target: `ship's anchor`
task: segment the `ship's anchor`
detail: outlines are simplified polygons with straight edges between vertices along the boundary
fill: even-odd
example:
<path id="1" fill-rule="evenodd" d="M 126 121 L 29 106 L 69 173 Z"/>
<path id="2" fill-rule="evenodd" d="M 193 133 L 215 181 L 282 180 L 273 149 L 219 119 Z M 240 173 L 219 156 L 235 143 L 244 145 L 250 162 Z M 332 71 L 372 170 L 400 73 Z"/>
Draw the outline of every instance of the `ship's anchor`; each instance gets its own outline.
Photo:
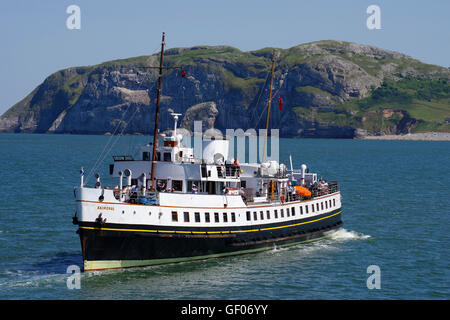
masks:
<path id="1" fill-rule="evenodd" d="M 98 217 L 97 217 L 95 221 L 97 224 L 104 225 L 106 222 L 106 218 L 102 218 L 102 213 L 100 213 Z"/>
<path id="2" fill-rule="evenodd" d="M 78 223 L 77 212 L 77 210 L 72 218 L 72 223 L 75 225 L 79 224 Z"/>

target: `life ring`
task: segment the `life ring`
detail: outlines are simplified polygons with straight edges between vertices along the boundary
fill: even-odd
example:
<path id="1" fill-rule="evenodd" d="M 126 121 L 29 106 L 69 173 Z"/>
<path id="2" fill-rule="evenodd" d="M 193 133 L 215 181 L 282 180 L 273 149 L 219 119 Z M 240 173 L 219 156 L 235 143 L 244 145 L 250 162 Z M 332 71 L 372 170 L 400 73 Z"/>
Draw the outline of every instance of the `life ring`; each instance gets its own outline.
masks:
<path id="1" fill-rule="evenodd" d="M 285 201 L 285 197 L 286 196 L 282 195 L 280 197 L 282 203 L 286 202 Z"/>

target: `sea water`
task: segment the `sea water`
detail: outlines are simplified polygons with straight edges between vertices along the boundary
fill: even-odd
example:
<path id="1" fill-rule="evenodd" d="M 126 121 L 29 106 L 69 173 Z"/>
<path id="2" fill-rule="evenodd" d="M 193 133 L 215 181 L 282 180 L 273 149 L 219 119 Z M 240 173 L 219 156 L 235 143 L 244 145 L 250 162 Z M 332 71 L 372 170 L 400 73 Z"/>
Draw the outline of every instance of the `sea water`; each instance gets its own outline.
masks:
<path id="1" fill-rule="evenodd" d="M 285 248 L 275 248 L 262 253 L 166 265 L 109 271 L 81 273 L 78 287 L 70 286 L 70 266 L 82 266 L 80 242 L 72 221 L 75 210 L 73 187 L 80 184 L 80 167 L 84 167 L 88 184 L 94 184 L 93 173 L 99 172 L 103 183 L 114 185 L 118 182 L 108 176 L 108 166 L 112 161 L 112 154 L 135 154 L 140 145 L 151 141 L 150 137 L 138 136 L 117 137 L 77 135 L 0 134 L 0 171 L 2 183 L 0 198 L 0 299 L 448 299 L 450 295 L 450 238 L 450 142 L 333 140 L 329 139 L 280 139 L 280 160 L 289 165 L 289 155 L 292 156 L 294 167 L 299 168 L 303 163 L 329 181 L 338 180 L 343 198 L 342 217 L 344 224 L 341 229 L 318 241 Z"/>

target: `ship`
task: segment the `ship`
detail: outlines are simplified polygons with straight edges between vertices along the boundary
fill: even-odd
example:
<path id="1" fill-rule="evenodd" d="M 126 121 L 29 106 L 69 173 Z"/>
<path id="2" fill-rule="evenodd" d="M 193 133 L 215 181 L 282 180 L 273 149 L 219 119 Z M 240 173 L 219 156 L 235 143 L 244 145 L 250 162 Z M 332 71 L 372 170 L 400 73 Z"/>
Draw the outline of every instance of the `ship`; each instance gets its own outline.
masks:
<path id="1" fill-rule="evenodd" d="M 246 162 L 232 156 L 229 139 L 216 137 L 202 141 L 200 154 L 184 142 L 185 137 L 177 131 L 177 122 L 181 114 L 173 112 L 174 128 L 167 134 L 160 134 L 158 123 L 165 39 L 164 32 L 161 47 L 153 142 L 140 146 L 138 158 L 128 155 L 115 155 L 109 167 L 109 173 L 118 183 L 114 186 L 103 186 L 100 175 L 95 173 L 96 183 L 90 187 L 84 182 L 84 169 L 80 169 L 80 185 L 74 188 L 76 210 L 73 220 L 80 238 L 83 263 L 83 271 L 92 271 L 146 266 L 222 257 L 260 252 L 276 248 L 290 246 L 323 238 L 342 226 L 342 199 L 337 181 L 325 181 L 303 164 L 295 170 L 290 156 L 290 168 L 276 160 L 267 160 L 266 154 L 267 129 L 264 142 L 264 153 L 261 161 Z M 272 65 L 267 115 L 267 128 L 270 108 L 275 53 L 272 58 Z"/>

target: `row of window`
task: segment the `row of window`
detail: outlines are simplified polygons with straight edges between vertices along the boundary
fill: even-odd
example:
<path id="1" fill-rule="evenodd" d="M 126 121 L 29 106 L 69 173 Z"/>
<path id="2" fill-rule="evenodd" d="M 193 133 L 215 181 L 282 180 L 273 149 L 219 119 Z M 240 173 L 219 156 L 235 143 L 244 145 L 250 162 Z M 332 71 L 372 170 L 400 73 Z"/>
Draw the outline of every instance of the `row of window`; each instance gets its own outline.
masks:
<path id="1" fill-rule="evenodd" d="M 312 214 L 313 212 L 326 209 L 337 206 L 336 205 L 335 199 L 330 199 L 314 204 L 306 205 L 302 205 L 298 206 L 300 215 L 308 214 L 311 208 Z M 296 214 L 296 207 L 290 207 L 283 209 L 273 211 L 275 220 L 279 217 L 284 218 L 286 212 L 286 217 L 295 216 Z M 253 221 L 267 219 L 271 219 L 271 213 L 268 209 L 264 215 L 264 211 L 259 211 L 259 215 L 257 211 L 253 211 Z M 203 219 L 204 222 L 209 223 L 211 222 L 212 218 L 214 218 L 214 222 L 219 223 L 220 221 L 220 213 L 214 212 L 214 217 L 211 217 L 209 212 L 204 212 Z M 227 221 L 236 222 L 236 217 L 235 212 L 227 213 L 229 212 L 222 212 L 222 222 L 229 222 Z M 190 212 L 183 212 L 183 222 L 191 222 L 191 216 Z M 172 222 L 178 222 L 178 211 L 172 211 Z M 194 212 L 194 222 L 201 222 L 200 212 Z M 252 221 L 252 216 L 251 211 L 246 211 L 246 217 L 247 221 Z"/>
<path id="2" fill-rule="evenodd" d="M 190 216 L 190 212 L 184 212 L 183 215 L 184 222 L 189 222 L 191 221 Z M 205 212 L 204 215 L 204 222 L 208 223 L 211 222 L 211 217 L 209 212 Z M 229 213 L 227 212 L 223 212 L 222 215 L 222 222 L 228 222 L 229 220 Z M 172 211 L 172 221 L 177 223 L 178 219 L 178 212 L 176 211 Z M 194 221 L 197 222 L 201 222 L 200 213 L 201 212 L 194 212 Z M 214 222 L 219 223 L 220 221 L 220 216 L 218 212 L 214 212 Z M 231 212 L 230 217 L 230 221 L 232 222 L 236 222 L 236 217 L 235 212 Z"/>
<path id="3" fill-rule="evenodd" d="M 316 210 L 317 211 L 326 209 L 337 206 L 336 205 L 335 199 L 325 200 L 319 203 L 307 205 L 302 205 L 298 206 L 300 214 L 301 215 L 309 213 L 309 209 L 310 207 L 313 214 Z M 295 206 L 286 208 L 286 216 L 288 217 L 297 215 Z M 246 217 L 247 221 L 252 221 L 252 216 L 250 211 L 246 211 Z M 253 213 L 253 221 L 258 220 L 258 214 L 255 210 Z M 264 212 L 260 210 L 259 215 L 259 219 L 264 221 Z M 285 217 L 285 213 L 284 209 L 280 209 L 280 217 L 283 218 Z M 270 219 L 271 215 L 269 209 L 266 212 L 266 219 Z M 278 217 L 278 210 L 274 210 L 274 218 L 277 219 Z"/>

